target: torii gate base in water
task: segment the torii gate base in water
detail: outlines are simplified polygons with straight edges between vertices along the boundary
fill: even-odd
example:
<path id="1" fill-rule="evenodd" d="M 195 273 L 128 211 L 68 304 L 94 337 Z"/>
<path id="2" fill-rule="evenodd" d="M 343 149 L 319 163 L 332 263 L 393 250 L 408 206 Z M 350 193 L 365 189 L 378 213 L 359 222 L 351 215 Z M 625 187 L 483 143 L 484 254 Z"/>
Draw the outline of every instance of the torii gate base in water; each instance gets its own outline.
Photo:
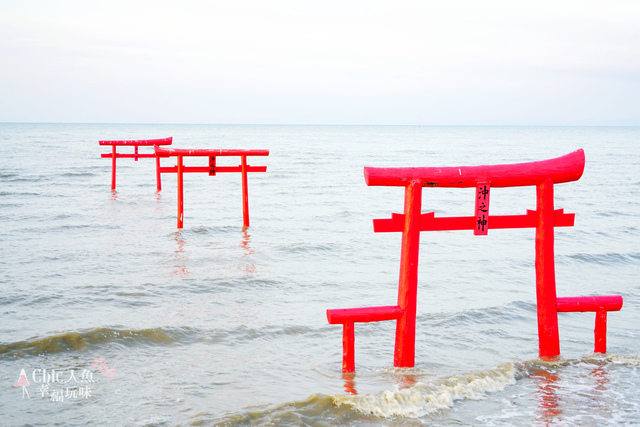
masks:
<path id="1" fill-rule="evenodd" d="M 412 367 L 415 363 L 415 328 L 420 232 L 443 230 L 474 230 L 474 235 L 486 235 L 489 229 L 516 228 L 536 228 L 535 259 L 539 354 L 541 358 L 552 358 L 560 355 L 557 312 L 596 312 L 595 331 L 595 352 L 606 353 L 606 324 L 608 311 L 619 311 L 624 301 L 621 296 L 556 297 L 554 254 L 554 227 L 574 225 L 574 214 L 565 214 L 562 209 L 554 210 L 554 184 L 578 181 L 584 170 L 585 160 L 584 151 L 581 149 L 558 158 L 535 162 L 505 165 L 452 167 L 398 168 L 364 168 L 365 181 L 368 186 L 405 186 L 404 214 L 392 214 L 392 218 L 374 220 L 374 232 L 402 232 L 398 305 L 361 308 L 334 309 L 326 310 L 329 324 L 343 324 L 343 372 L 355 372 L 354 323 L 396 320 L 396 334 L 394 354 L 394 367 Z M 436 218 L 433 212 L 421 214 L 422 187 L 453 187 L 462 188 L 475 187 L 475 216 Z M 525 215 L 489 216 L 489 199 L 491 187 L 536 186 L 537 206 L 535 211 L 528 210 Z"/>

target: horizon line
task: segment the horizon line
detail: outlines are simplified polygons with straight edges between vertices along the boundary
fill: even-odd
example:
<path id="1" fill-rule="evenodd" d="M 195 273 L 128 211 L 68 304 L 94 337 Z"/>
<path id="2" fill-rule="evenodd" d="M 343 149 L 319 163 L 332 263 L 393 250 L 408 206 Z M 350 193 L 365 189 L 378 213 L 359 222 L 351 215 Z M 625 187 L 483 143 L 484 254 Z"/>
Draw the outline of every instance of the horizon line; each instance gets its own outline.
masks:
<path id="1" fill-rule="evenodd" d="M 354 123 L 350 124 L 326 123 L 199 123 L 195 122 L 191 123 L 181 122 L 169 123 L 171 122 L 52 122 L 44 121 L 40 122 L 36 121 L 0 121 L 0 124 L 33 124 L 37 125 L 42 124 L 54 125 L 58 124 L 71 125 L 139 125 L 170 126 L 310 126 L 351 126 L 356 127 L 360 126 L 401 127 L 631 127 L 640 127 L 640 124 L 636 125 L 587 125 L 565 124 L 470 124 L 362 124 Z"/>

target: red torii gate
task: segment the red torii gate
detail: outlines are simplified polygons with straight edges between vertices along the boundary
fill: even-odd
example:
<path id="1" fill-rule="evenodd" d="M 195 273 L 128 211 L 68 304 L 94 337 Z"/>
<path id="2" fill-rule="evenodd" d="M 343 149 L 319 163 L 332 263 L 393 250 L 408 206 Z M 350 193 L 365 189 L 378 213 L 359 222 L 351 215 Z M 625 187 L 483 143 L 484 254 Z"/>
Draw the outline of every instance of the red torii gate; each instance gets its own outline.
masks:
<path id="1" fill-rule="evenodd" d="M 394 359 L 395 367 L 413 367 L 415 357 L 415 328 L 420 232 L 443 230 L 474 230 L 474 235 L 486 235 L 489 228 L 536 228 L 535 251 L 536 288 L 539 346 L 539 357 L 550 358 L 560 355 L 557 312 L 596 312 L 595 339 L 595 352 L 606 353 L 606 328 L 607 312 L 620 310 L 623 302 L 621 296 L 556 297 L 554 254 L 554 226 L 573 226 L 575 214 L 565 214 L 563 209 L 554 210 L 553 184 L 577 181 L 583 173 L 585 162 L 584 150 L 580 149 L 561 157 L 543 161 L 505 165 L 449 167 L 399 168 L 364 168 L 365 182 L 370 186 L 405 186 L 404 214 L 392 214 L 392 218 L 374 220 L 374 232 L 402 232 L 398 305 L 362 308 L 334 309 L 326 310 L 329 324 L 343 324 L 343 372 L 355 371 L 354 340 L 354 323 L 393 320 L 397 320 Z M 422 187 L 476 187 L 475 216 L 436 218 L 433 212 L 421 214 Z M 514 186 L 536 186 L 538 208 L 523 215 L 495 216 L 489 215 L 490 187 L 510 187 Z"/>
<path id="2" fill-rule="evenodd" d="M 249 227 L 248 190 L 248 185 L 247 172 L 266 172 L 267 166 L 251 166 L 247 164 L 247 156 L 269 156 L 269 150 L 214 149 L 165 149 L 156 145 L 155 150 L 156 158 L 173 156 L 177 157 L 177 162 L 176 166 L 168 167 L 159 167 L 158 180 L 158 189 L 160 189 L 160 173 L 177 173 L 177 187 L 178 209 L 177 229 L 183 228 L 183 173 L 189 173 L 200 172 L 207 173 L 211 176 L 215 176 L 218 172 L 241 172 L 242 176 L 243 223 L 245 227 Z M 216 166 L 216 156 L 241 156 L 241 164 L 238 166 Z M 184 156 L 191 157 L 209 157 L 209 166 L 184 166 L 183 161 Z"/>
<path id="3" fill-rule="evenodd" d="M 112 158 L 112 178 L 111 189 L 115 191 L 116 185 L 116 158 L 134 158 L 137 162 L 139 158 L 156 158 L 156 170 L 157 188 L 159 192 L 161 189 L 159 168 L 160 166 L 159 160 L 155 153 L 149 154 L 139 154 L 138 150 L 139 147 L 167 145 L 172 145 L 172 137 L 167 137 L 169 138 L 141 140 L 108 140 L 99 141 L 99 145 L 106 146 L 112 146 L 112 154 L 101 154 L 101 158 Z M 117 153 L 116 149 L 119 146 L 134 146 L 134 154 L 129 154 Z"/>

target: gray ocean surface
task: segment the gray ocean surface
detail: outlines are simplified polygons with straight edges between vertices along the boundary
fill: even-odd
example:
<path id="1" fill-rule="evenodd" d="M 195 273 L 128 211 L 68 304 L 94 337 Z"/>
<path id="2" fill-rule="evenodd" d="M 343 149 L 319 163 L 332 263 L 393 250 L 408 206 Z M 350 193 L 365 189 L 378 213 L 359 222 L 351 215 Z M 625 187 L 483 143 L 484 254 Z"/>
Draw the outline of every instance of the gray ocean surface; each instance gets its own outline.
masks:
<path id="1" fill-rule="evenodd" d="M 335 425 L 640 425 L 640 127 L 496 127 L 0 124 L 0 425 L 103 425 L 126 426 L 222 425 L 330 426 Z M 561 156 L 583 147 L 587 166 L 580 181 L 555 186 L 555 206 L 576 215 L 575 226 L 555 228 L 557 296 L 623 295 L 624 308 L 608 315 L 607 354 L 593 354 L 595 313 L 559 313 L 561 359 L 545 363 L 538 358 L 533 229 L 490 230 L 488 236 L 473 236 L 472 231 L 422 232 L 421 237 L 415 368 L 393 368 L 394 321 L 355 325 L 356 374 L 342 375 L 342 327 L 327 324 L 326 308 L 396 305 L 401 233 L 373 233 L 372 220 L 403 212 L 403 188 L 365 186 L 363 167 L 453 166 L 528 162 Z M 157 193 L 153 159 L 118 159 L 116 192 L 111 192 L 111 162 L 97 140 L 173 137 L 173 148 L 270 149 L 270 156 L 249 158 L 250 165 L 267 166 L 267 172 L 249 174 L 250 228 L 243 229 L 240 173 L 185 175 L 184 229 L 176 229 L 176 176 L 163 174 L 163 190 Z M 474 208 L 474 189 L 423 189 L 423 212 L 435 211 L 437 216 L 471 216 Z M 535 187 L 491 189 L 491 214 L 516 214 L 535 208 Z M 218 158 L 218 165 L 238 165 L 238 158 Z M 191 164 L 208 165 L 203 158 L 187 160 Z"/>

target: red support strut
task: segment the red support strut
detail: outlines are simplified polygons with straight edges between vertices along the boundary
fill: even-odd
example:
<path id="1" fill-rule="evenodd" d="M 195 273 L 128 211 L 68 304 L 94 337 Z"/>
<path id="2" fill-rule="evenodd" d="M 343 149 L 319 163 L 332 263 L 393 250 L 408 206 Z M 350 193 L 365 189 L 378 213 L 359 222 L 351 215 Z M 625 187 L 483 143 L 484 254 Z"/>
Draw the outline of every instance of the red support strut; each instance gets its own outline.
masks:
<path id="1" fill-rule="evenodd" d="M 607 312 L 611 311 L 620 311 L 623 305 L 623 300 L 621 296 L 617 295 L 610 296 L 567 297 L 557 298 L 557 312 L 596 312 L 594 335 L 595 344 L 593 352 L 600 353 L 606 353 Z"/>

